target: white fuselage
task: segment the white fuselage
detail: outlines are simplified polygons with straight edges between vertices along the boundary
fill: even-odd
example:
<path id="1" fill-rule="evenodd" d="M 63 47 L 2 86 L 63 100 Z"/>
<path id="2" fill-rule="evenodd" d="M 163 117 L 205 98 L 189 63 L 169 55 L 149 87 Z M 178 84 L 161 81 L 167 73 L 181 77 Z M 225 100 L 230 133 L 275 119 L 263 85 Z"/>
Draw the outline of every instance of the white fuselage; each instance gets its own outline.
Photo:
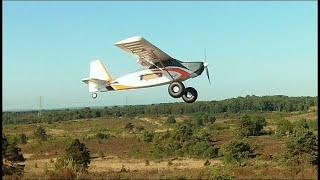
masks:
<path id="1" fill-rule="evenodd" d="M 163 69 L 147 69 L 131 73 L 116 79 L 110 82 L 110 86 L 115 90 L 121 90 L 132 89 L 149 87 L 162 85 L 171 83 L 173 81 L 180 80 L 178 81 L 183 81 L 192 77 L 196 77 L 198 75 L 194 73 L 193 73 L 187 69 L 179 67 L 171 66 L 170 68 L 170 66 Z"/>

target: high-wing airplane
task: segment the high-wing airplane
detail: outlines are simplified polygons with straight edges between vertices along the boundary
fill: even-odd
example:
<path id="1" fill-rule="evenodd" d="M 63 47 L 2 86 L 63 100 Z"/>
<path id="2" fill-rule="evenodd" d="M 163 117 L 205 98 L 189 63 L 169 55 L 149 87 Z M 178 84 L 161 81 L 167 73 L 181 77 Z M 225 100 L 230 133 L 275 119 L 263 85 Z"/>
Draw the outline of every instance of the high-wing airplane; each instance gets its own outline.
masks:
<path id="1" fill-rule="evenodd" d="M 144 88 L 169 84 L 168 91 L 173 98 L 181 98 L 187 103 L 193 103 L 198 97 L 197 91 L 192 87 L 185 87 L 182 82 L 190 78 L 198 77 L 205 69 L 210 84 L 210 78 L 208 70 L 208 62 L 185 62 L 174 59 L 142 37 L 136 36 L 115 43 L 116 46 L 131 54 L 136 55 L 138 59 L 137 62 L 141 64 L 144 69 L 136 72 L 134 72 L 118 78 L 113 78 L 108 72 L 100 60 L 92 61 L 90 65 L 90 77 L 81 80 L 89 85 L 89 91 L 92 95 L 92 98 L 97 98 L 97 92 L 113 91 L 135 89 L 140 88 Z"/>

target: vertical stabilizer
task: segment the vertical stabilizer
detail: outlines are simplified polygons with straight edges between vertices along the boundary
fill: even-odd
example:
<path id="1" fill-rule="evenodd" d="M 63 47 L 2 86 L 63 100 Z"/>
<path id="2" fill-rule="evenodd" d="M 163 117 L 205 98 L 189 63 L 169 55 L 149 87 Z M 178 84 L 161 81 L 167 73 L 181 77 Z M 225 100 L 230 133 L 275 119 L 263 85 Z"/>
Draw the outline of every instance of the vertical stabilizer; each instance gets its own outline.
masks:
<path id="1" fill-rule="evenodd" d="M 100 80 L 104 80 L 109 82 L 112 81 L 112 78 L 108 72 L 105 67 L 100 60 L 94 60 L 96 61 L 92 61 L 90 65 L 90 78 L 98 79 Z"/>

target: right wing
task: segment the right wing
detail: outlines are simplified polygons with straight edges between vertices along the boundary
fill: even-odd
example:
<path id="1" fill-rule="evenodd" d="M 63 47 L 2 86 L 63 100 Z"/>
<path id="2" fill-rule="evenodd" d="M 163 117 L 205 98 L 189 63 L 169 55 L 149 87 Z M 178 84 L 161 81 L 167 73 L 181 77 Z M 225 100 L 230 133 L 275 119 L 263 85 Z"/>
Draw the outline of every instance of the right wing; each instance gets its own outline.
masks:
<path id="1" fill-rule="evenodd" d="M 142 37 L 138 36 L 135 36 L 115 43 L 115 45 L 127 52 L 134 55 L 138 56 L 138 61 L 142 66 L 149 67 L 152 65 L 155 65 L 155 63 L 169 60 L 173 58 L 152 44 Z"/>

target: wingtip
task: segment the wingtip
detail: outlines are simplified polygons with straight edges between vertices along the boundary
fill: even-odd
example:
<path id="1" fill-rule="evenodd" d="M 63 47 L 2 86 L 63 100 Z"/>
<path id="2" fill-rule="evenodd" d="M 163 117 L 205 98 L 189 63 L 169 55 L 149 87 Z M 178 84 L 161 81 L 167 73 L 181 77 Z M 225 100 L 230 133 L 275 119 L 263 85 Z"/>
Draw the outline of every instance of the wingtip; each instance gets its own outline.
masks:
<path id="1" fill-rule="evenodd" d="M 144 40 L 142 39 L 145 39 L 141 36 L 135 36 L 128 38 L 115 43 L 115 45 L 118 45 L 132 42 Z"/>

